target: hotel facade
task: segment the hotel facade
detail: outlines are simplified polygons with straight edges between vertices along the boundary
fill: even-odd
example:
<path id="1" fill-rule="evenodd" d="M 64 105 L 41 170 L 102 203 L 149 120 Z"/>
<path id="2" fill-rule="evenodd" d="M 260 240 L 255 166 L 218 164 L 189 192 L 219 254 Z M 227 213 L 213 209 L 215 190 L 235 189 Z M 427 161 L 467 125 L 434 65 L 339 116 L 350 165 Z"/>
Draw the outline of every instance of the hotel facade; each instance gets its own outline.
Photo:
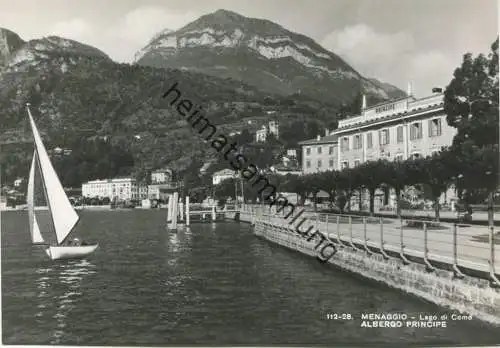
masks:
<path id="1" fill-rule="evenodd" d="M 388 103 L 380 104 L 367 108 L 364 98 L 361 115 L 339 121 L 339 127 L 334 133 L 338 138 L 338 167 L 342 169 L 348 167 L 354 167 L 364 162 L 383 158 L 389 160 L 405 160 L 411 158 L 426 157 L 440 151 L 442 147 L 451 145 L 457 130 L 447 124 L 443 106 L 444 102 L 442 93 L 435 94 L 421 99 L 416 99 L 411 95 Z"/>
<path id="2" fill-rule="evenodd" d="M 98 197 L 102 198 L 107 197 L 111 200 L 115 199 L 120 200 L 141 200 L 147 198 L 148 194 L 148 189 L 146 185 L 139 183 L 138 184 L 134 178 L 117 178 L 113 179 L 95 180 L 82 184 L 82 196 L 91 198 Z"/>
<path id="3" fill-rule="evenodd" d="M 365 96 L 363 100 L 361 114 L 340 121 L 337 129 L 324 139 L 330 138 L 333 142 L 327 146 L 333 146 L 337 151 L 336 155 L 325 158 L 325 149 L 319 149 L 325 146 L 322 140 L 314 141 L 310 140 L 301 143 L 303 151 L 303 173 L 306 174 L 335 169 L 353 168 L 365 162 L 381 159 L 394 160 L 405 160 L 411 158 L 426 157 L 440 151 L 443 147 L 451 145 L 457 130 L 448 125 L 444 111 L 444 95 L 440 92 L 418 99 L 413 96 L 409 84 L 407 96 L 399 99 L 367 107 Z M 378 189 L 376 202 L 377 206 L 386 205 L 394 207 L 396 200 L 393 190 L 386 195 Z M 455 190 L 451 187 L 440 199 L 441 203 L 451 203 L 456 200 Z M 333 157 L 337 160 L 333 167 L 324 164 L 330 162 Z M 353 197 L 352 206 L 356 206 L 357 197 Z M 367 195 L 363 194 L 363 200 L 367 200 Z"/>

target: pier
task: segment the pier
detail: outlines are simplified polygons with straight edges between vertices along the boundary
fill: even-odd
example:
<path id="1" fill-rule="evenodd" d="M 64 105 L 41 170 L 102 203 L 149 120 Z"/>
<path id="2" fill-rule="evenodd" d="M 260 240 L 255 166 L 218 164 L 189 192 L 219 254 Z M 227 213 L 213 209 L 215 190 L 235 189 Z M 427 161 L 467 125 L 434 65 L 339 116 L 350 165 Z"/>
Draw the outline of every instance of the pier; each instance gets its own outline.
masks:
<path id="1" fill-rule="evenodd" d="M 325 235 L 336 247 L 338 251 L 328 262 L 340 269 L 378 281 L 428 300 L 472 315 L 486 321 L 500 325 L 500 286 L 499 277 L 500 263 L 497 256 L 500 245 L 495 239 L 495 232 L 492 227 L 442 223 L 431 221 L 366 217 L 304 212 L 298 221 L 292 222 L 293 216 L 286 220 L 284 212 L 277 212 L 275 207 L 251 205 L 243 205 L 240 210 L 239 220 L 254 225 L 254 234 L 271 242 L 310 256 L 317 256 L 315 248 L 317 241 L 302 237 L 296 231 L 296 226 L 302 219 L 307 218 L 300 230 L 305 232 L 312 225 L 311 234 L 317 230 Z M 234 214 L 227 214 L 228 218 L 234 218 Z"/>
<path id="2" fill-rule="evenodd" d="M 222 211 L 218 210 L 216 205 L 205 206 L 200 204 L 191 204 L 189 197 L 185 197 L 185 203 L 180 199 L 178 193 L 176 192 L 170 194 L 168 199 L 167 222 L 168 228 L 174 230 L 180 225 L 190 226 L 192 222 L 198 222 L 202 223 L 207 222 L 211 222 L 224 221 L 227 213 L 240 213 L 236 208 L 229 209 L 225 206 Z"/>

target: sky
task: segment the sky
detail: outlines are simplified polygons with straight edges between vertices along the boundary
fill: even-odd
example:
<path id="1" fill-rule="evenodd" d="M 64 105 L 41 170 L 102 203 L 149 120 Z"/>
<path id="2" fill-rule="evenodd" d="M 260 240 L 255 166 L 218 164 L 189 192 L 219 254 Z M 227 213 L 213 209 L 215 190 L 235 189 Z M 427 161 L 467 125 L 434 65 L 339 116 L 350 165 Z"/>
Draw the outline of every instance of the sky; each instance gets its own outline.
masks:
<path id="1" fill-rule="evenodd" d="M 0 26 L 12 30 L 26 40 L 52 35 L 57 35 L 79 41 L 99 48 L 116 61 L 131 62 L 135 53 L 141 48 L 158 32 L 166 28 L 175 30 L 203 15 L 221 9 L 227 9 L 249 17 L 269 19 L 292 31 L 307 35 L 327 49 L 339 55 L 364 76 L 373 77 L 406 90 L 408 82 L 412 82 L 414 93 L 418 96 L 428 95 L 433 87 L 445 87 L 451 80 L 454 69 L 460 65 L 464 53 L 489 53 L 491 44 L 498 34 L 498 4 L 496 0 L 184 0 L 14 0 L 0 0 Z"/>

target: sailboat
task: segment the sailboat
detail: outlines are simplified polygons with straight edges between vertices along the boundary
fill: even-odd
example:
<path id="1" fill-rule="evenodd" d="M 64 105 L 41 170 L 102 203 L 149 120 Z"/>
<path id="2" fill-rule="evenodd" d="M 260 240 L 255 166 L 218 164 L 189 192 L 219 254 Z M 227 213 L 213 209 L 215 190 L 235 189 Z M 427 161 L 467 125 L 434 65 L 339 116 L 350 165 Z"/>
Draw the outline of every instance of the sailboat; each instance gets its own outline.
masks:
<path id="1" fill-rule="evenodd" d="M 52 165 L 33 118 L 28 104 L 26 105 L 34 140 L 35 148 L 30 170 L 27 197 L 29 222 L 32 244 L 47 245 L 45 251 L 51 260 L 81 258 L 94 252 L 97 248 L 99 244 L 83 245 L 65 245 L 65 242 L 79 220 L 79 217 L 69 200 L 57 175 Z M 35 212 L 35 176 L 37 172 L 39 175 L 52 225 L 52 233 L 55 233 L 55 241 L 49 244 L 45 241 L 37 220 Z"/>

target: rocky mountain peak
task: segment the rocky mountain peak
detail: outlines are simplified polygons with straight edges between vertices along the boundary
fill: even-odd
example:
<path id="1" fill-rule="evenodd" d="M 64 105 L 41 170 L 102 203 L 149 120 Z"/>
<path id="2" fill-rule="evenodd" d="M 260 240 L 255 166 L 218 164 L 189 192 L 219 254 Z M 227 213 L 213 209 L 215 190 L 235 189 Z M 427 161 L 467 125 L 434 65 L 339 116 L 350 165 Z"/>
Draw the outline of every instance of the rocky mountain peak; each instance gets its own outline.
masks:
<path id="1" fill-rule="evenodd" d="M 10 58 L 14 52 L 20 48 L 25 42 L 21 39 L 19 35 L 12 31 L 5 28 L 0 28 L 0 67 L 4 66 Z"/>
<path id="2" fill-rule="evenodd" d="M 396 88 L 387 89 L 385 85 L 363 77 L 352 67 L 337 55 L 323 47 L 311 38 L 288 30 L 278 24 L 268 20 L 246 17 L 229 10 L 219 10 L 201 17 L 175 31 L 165 31 L 156 36 L 142 49 L 135 56 L 135 64 L 165 68 L 189 69 L 224 78 L 233 78 L 262 89 L 268 92 L 284 94 L 303 93 L 311 97 L 336 103 L 348 100 L 359 93 L 360 89 L 380 100 L 398 97 L 405 93 Z"/>

